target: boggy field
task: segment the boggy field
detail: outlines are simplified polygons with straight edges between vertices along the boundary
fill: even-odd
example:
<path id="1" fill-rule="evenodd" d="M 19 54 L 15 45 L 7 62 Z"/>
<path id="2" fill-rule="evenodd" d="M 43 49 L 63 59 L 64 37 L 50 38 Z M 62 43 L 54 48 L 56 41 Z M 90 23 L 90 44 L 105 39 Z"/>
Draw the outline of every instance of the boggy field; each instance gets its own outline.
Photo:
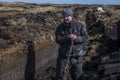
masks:
<path id="1" fill-rule="evenodd" d="M 84 69 L 85 75 L 84 80 L 117 80 L 120 72 L 120 63 L 119 65 L 120 57 L 120 41 L 119 43 L 120 37 L 120 5 L 67 5 L 39 4 L 25 3 L 20 2 L 16 3 L 0 3 L 0 65 L 0 80 L 23 80 L 28 77 L 25 76 L 32 76 L 27 74 L 31 73 L 29 72 L 29 68 L 27 66 L 35 65 L 31 67 L 33 71 L 32 74 L 38 80 L 50 80 L 54 79 L 55 66 L 51 66 L 51 64 L 55 64 L 55 60 L 57 55 L 57 46 L 55 42 L 54 32 L 56 27 L 62 20 L 61 10 L 64 8 L 72 8 L 74 12 L 74 17 L 84 25 L 87 27 L 86 25 L 89 25 L 88 33 L 89 33 L 88 52 L 86 56 L 84 58 Z M 102 7 L 104 11 L 105 12 L 98 12 L 97 9 L 98 7 Z M 43 74 L 44 75 L 40 75 L 43 69 L 44 70 L 47 69 Z M 44 69 L 41 67 L 46 66 L 46 68 Z M 109 70 L 113 69 L 113 71 Z M 53 52 L 49 51 L 52 50 Z M 31 62 L 32 64 L 28 63 Z M 49 65 L 47 64 L 50 63 Z"/>

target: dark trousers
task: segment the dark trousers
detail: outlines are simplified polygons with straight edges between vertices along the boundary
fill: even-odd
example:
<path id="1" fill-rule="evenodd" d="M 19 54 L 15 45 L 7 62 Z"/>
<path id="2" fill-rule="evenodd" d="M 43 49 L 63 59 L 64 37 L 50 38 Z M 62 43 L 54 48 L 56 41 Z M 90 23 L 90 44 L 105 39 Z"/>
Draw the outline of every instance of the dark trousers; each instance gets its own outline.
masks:
<path id="1" fill-rule="evenodd" d="M 69 73 L 72 79 L 75 80 L 81 80 L 82 70 L 82 62 L 83 58 L 81 57 L 76 57 L 78 58 L 74 57 L 72 57 L 69 59 L 68 68 L 68 72 L 66 73 Z M 58 56 L 56 68 L 56 73 L 55 80 L 62 80 L 63 75 L 63 71 L 65 67 L 67 60 L 67 58 L 59 57 Z"/>

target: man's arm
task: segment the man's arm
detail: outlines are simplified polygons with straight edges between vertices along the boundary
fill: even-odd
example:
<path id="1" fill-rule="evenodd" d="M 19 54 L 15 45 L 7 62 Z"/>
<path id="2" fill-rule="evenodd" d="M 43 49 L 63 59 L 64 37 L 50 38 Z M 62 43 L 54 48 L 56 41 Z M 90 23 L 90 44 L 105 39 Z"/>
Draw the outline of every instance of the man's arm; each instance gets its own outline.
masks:
<path id="1" fill-rule="evenodd" d="M 81 36 L 77 36 L 77 37 L 74 42 L 75 43 L 79 43 L 86 42 L 88 39 L 88 33 L 86 29 L 86 27 L 82 26 L 82 29 L 80 33 L 83 34 Z"/>
<path id="2" fill-rule="evenodd" d="M 68 44 L 70 42 L 69 35 L 64 35 L 66 34 L 62 33 L 62 28 L 61 30 L 60 26 L 56 29 L 55 33 L 56 41 L 58 44 Z"/>

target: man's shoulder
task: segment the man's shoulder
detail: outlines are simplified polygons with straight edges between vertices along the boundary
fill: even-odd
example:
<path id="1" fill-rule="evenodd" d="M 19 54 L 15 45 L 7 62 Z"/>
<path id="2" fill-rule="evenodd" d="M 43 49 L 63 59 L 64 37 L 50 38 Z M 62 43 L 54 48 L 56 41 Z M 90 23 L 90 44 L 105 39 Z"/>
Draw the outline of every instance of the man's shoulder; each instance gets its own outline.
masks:
<path id="1" fill-rule="evenodd" d="M 63 29 L 64 24 L 62 23 L 60 23 L 56 28 L 56 30 L 60 30 Z"/>
<path id="2" fill-rule="evenodd" d="M 72 26 L 77 27 L 75 28 L 79 28 L 83 27 L 82 23 L 78 21 L 77 22 L 76 20 L 72 22 Z"/>
<path id="3" fill-rule="evenodd" d="M 64 25 L 64 23 L 60 23 L 57 27 L 58 28 L 62 28 Z"/>
<path id="4" fill-rule="evenodd" d="M 73 24 L 82 25 L 82 23 L 76 20 L 73 20 L 72 22 Z"/>

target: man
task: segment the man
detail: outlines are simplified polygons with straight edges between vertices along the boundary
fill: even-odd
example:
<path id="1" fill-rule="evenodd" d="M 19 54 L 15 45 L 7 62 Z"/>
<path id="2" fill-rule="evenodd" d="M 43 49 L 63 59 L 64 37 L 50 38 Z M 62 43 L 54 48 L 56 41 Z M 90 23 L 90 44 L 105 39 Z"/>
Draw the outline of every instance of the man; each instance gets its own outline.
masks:
<path id="1" fill-rule="evenodd" d="M 63 13 L 64 22 L 59 25 L 56 29 L 55 36 L 56 34 L 56 41 L 60 46 L 58 52 L 59 52 L 57 61 L 56 70 L 56 75 L 55 79 L 57 80 L 61 80 L 63 79 L 63 75 L 64 69 L 66 66 L 67 63 L 68 65 L 67 69 L 68 69 L 71 76 L 73 80 L 79 80 L 81 79 L 82 71 L 82 58 L 84 54 L 85 46 L 86 42 L 88 38 L 88 35 L 85 27 L 80 23 L 76 21 L 73 17 L 73 11 L 71 9 L 67 8 L 65 8 L 64 10 L 63 8 L 62 15 Z M 68 62 L 67 60 L 68 56 L 70 56 L 69 60 Z M 71 48 L 69 47 L 72 47 L 72 50 L 73 51 L 69 52 Z M 73 46 L 72 44 L 73 41 Z M 68 54 L 70 53 L 70 55 Z"/>

